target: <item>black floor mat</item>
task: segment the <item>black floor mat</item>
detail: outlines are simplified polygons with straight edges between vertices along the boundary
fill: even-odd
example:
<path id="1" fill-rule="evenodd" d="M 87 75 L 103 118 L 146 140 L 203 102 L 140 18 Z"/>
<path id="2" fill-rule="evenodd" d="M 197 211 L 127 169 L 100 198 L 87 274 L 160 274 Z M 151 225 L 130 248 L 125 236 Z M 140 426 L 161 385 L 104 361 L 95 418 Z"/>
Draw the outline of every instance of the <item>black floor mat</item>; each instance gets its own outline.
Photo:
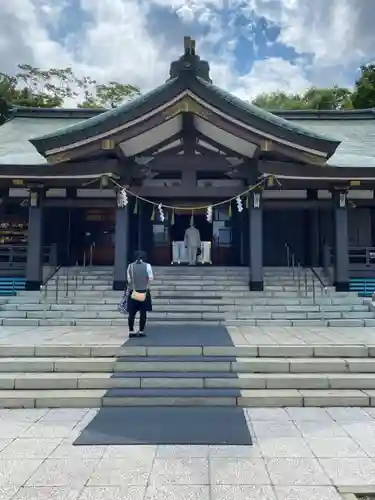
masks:
<path id="1" fill-rule="evenodd" d="M 233 342 L 226 328 L 222 326 L 196 325 L 150 325 L 146 327 L 147 337 L 135 338 L 130 338 L 126 340 L 124 345 L 129 346 L 206 346 L 234 346 Z"/>
<path id="2" fill-rule="evenodd" d="M 204 408 L 190 407 L 177 408 L 159 407 L 133 408 L 102 408 L 98 414 L 86 428 L 73 445 L 126 445 L 137 444 L 160 445 L 251 445 L 252 441 L 248 426 L 242 409 L 237 407 L 224 408 L 216 407 Z"/>

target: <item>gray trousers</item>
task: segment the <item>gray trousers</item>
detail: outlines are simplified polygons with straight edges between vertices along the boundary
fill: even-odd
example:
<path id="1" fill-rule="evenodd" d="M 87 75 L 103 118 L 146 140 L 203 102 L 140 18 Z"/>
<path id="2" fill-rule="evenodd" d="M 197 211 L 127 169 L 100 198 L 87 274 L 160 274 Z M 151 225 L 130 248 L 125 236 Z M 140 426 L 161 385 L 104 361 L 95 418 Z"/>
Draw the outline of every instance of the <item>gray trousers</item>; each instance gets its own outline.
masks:
<path id="1" fill-rule="evenodd" d="M 188 257 L 188 261 L 190 265 L 195 265 L 197 260 L 197 255 L 198 247 L 194 246 L 189 246 L 187 247 Z"/>

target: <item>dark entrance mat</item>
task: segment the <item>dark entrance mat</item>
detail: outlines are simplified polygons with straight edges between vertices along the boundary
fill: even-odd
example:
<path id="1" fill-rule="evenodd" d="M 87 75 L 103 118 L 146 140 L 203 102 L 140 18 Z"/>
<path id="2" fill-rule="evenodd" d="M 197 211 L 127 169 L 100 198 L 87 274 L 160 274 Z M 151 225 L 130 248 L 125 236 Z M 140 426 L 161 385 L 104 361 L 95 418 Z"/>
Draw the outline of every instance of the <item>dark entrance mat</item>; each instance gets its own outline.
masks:
<path id="1" fill-rule="evenodd" d="M 125 445 L 138 444 L 161 445 L 251 445 L 252 441 L 246 420 L 242 409 L 237 407 L 223 408 L 217 407 L 203 408 L 143 407 L 133 407 L 129 408 L 102 408 L 77 439 L 73 445 Z"/>
<path id="2" fill-rule="evenodd" d="M 233 342 L 226 328 L 222 326 L 200 325 L 150 325 L 146 327 L 147 337 L 141 338 L 130 338 L 125 341 L 124 346 L 201 346 L 234 346 Z"/>

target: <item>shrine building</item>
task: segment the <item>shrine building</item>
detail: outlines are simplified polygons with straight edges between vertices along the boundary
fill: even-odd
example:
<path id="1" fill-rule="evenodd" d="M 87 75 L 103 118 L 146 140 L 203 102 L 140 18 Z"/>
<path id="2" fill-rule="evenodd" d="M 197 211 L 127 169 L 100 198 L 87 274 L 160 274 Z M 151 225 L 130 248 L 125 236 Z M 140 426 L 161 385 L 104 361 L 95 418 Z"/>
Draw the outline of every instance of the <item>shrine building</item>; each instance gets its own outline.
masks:
<path id="1" fill-rule="evenodd" d="M 114 109 L 56 109 L 8 107 L 6 121 L 0 128 L 0 273 L 25 276 L 27 290 L 38 290 L 43 283 L 45 266 L 113 266 L 113 289 L 123 289 L 126 281 L 125 267 L 136 249 L 144 249 L 152 265 L 183 265 L 186 261 L 183 237 L 192 217 L 202 239 L 201 261 L 205 266 L 243 266 L 249 269 L 249 289 L 263 290 L 263 267 L 288 266 L 292 251 L 301 266 L 324 268 L 331 275 L 337 291 L 347 291 L 352 276 L 374 275 L 375 241 L 375 110 L 333 111 L 306 110 L 269 112 L 241 100 L 211 82 L 209 64 L 197 55 L 194 41 L 186 36 L 183 56 L 171 63 L 169 79 L 157 88 Z"/>

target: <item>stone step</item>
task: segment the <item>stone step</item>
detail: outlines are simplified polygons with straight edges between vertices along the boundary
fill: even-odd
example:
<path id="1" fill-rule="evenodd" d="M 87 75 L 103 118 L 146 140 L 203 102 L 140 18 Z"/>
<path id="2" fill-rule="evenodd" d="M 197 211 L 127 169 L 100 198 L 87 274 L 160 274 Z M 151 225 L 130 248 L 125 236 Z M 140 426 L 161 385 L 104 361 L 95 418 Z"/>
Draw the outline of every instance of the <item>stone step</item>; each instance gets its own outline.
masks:
<path id="1" fill-rule="evenodd" d="M 369 312 L 369 305 L 364 304 L 334 305 L 274 305 L 266 304 L 261 306 L 257 305 L 250 305 L 246 299 L 243 304 L 239 303 L 234 303 L 222 305 L 221 300 L 211 301 L 200 300 L 187 303 L 184 301 L 166 300 L 155 298 L 153 302 L 155 309 L 160 312 L 187 311 L 198 312 L 231 312 L 236 311 L 242 313 L 250 312 L 255 313 L 261 312 L 266 313 L 299 313 L 303 312 L 307 314 L 312 313 L 334 313 Z M 88 312 L 93 311 L 99 312 L 106 311 L 115 311 L 118 301 L 107 304 L 65 304 L 43 303 L 12 303 L 1 305 L 1 311 L 61 311 L 65 312 L 74 311 Z"/>
<path id="2" fill-rule="evenodd" d="M 204 298 L 208 295 L 225 298 L 231 298 L 244 297 L 253 299 L 257 298 L 262 299 L 269 299 L 276 298 L 281 300 L 298 299 L 314 299 L 323 302 L 334 300 L 338 303 L 353 302 L 360 300 L 357 293 L 340 293 L 324 294 L 309 292 L 307 294 L 297 291 L 275 291 L 265 290 L 262 292 L 251 292 L 247 289 L 236 290 L 230 289 L 220 289 L 207 290 L 203 289 L 197 290 L 195 287 L 194 290 L 177 290 L 165 289 L 165 290 L 150 288 L 154 296 L 174 298 L 183 298 L 200 297 Z M 95 298 L 100 299 L 110 297 L 118 297 L 124 292 L 109 290 L 69 290 L 67 291 L 62 289 L 58 291 L 58 297 L 81 298 Z M 53 289 L 48 291 L 47 295 L 43 293 L 33 294 L 29 292 L 20 292 L 16 297 L 38 297 L 42 298 L 45 296 L 55 299 L 56 294 Z"/>
<path id="3" fill-rule="evenodd" d="M 350 358 L 375 358 L 375 345 L 352 344 L 340 345 L 327 344 L 317 345 L 244 345 L 240 346 L 228 345 L 214 345 L 210 346 L 202 345 L 129 345 L 96 344 L 85 345 L 67 343 L 51 344 L 34 345 L 0 344 L 0 358 L 55 358 L 111 358 L 132 356 L 142 357 L 147 361 L 148 357 L 179 356 L 193 356 L 204 362 L 207 356 L 219 361 L 222 357 L 249 358 L 323 358 L 332 359 L 342 358 L 346 360 Z"/>
<path id="4" fill-rule="evenodd" d="M 365 319 L 302 319 L 296 319 L 292 320 L 288 319 L 229 319 L 212 319 L 206 316 L 198 319 L 190 315 L 184 316 L 174 316 L 172 314 L 168 316 L 164 315 L 149 318 L 148 323 L 158 325 L 198 325 L 207 325 L 246 326 L 273 327 L 290 327 L 294 326 L 303 327 L 375 327 L 375 318 Z M 32 318 L 4 318 L 0 319 L 0 326 L 9 327 L 35 327 L 39 326 L 50 327 L 59 327 L 63 326 L 70 327 L 101 327 L 105 328 L 113 326 L 126 328 L 127 324 L 127 319 L 123 316 L 119 314 L 118 319 L 108 319 L 98 318 L 92 319 L 60 317 L 55 319 L 47 318 L 42 319 Z"/>
<path id="5" fill-rule="evenodd" d="M 222 283 L 226 281 L 233 282 L 234 284 L 246 282 L 247 283 L 249 279 L 246 272 L 244 272 L 236 276 L 226 275 L 226 274 L 215 276 L 206 275 L 196 276 L 181 275 L 171 276 L 155 275 L 153 283 L 157 284 L 161 284 L 165 283 L 173 285 L 177 281 L 182 284 L 192 285 L 195 284 L 213 284 Z M 95 284 L 108 285 L 112 285 L 113 281 L 113 276 L 103 277 L 84 276 L 72 274 L 68 276 L 56 276 L 47 281 L 52 284 L 61 283 L 65 283 L 95 285 Z M 269 284 L 281 284 L 298 285 L 298 277 L 293 278 L 292 276 L 265 276 L 263 282 Z M 311 286 L 312 281 L 317 284 L 319 280 L 308 277 L 308 281 Z M 300 285 L 304 286 L 305 282 L 304 279 L 300 279 Z"/>
<path id="6" fill-rule="evenodd" d="M 344 374 L 375 373 L 375 359 L 368 357 L 354 358 L 294 357 L 243 357 L 239 358 L 220 356 L 163 356 L 127 356 L 119 358 L 109 357 L 76 357 L 72 358 L 52 357 L 0 357 L 0 373 L 51 373 L 55 372 L 60 373 L 106 373 L 125 372 L 129 373 L 140 372 L 196 372 L 215 373 L 222 372 L 235 374 L 250 373 L 266 374 L 270 373 L 285 374 L 316 374 L 337 373 Z"/>
<path id="7" fill-rule="evenodd" d="M 250 389 L 229 391 L 224 389 L 201 389 L 197 396 L 198 389 L 162 389 L 117 389 L 116 395 L 108 396 L 108 390 L 26 390 L 0 391 L 0 408 L 91 408 L 119 406 L 228 406 L 255 407 L 361 407 L 374 406 L 375 397 L 375 390 L 318 390 Z"/>
<path id="8" fill-rule="evenodd" d="M 344 312 L 334 311 L 306 312 L 308 313 L 286 311 L 282 312 L 266 311 L 256 311 L 236 309 L 229 311 L 218 311 L 209 307 L 202 306 L 202 310 L 198 311 L 196 307 L 192 308 L 186 307 L 185 309 L 180 306 L 174 308 L 172 306 L 161 308 L 148 314 L 149 319 L 170 318 L 192 320 L 206 319 L 213 320 L 240 319 L 247 320 L 315 320 L 320 319 L 324 320 L 347 319 L 356 319 L 360 320 L 371 319 L 375 319 L 375 314 L 371 311 L 362 311 Z M 0 320 L 9 319 L 97 319 L 111 319 L 115 320 L 124 317 L 114 308 L 111 310 L 91 310 L 87 311 L 63 310 L 55 310 L 51 311 L 39 310 L 30 311 L 18 310 L 0 310 Z"/>
<path id="9" fill-rule="evenodd" d="M 329 297 L 321 298 L 317 297 L 314 302 L 312 297 L 297 298 L 261 297 L 252 297 L 235 295 L 231 297 L 209 296 L 191 296 L 188 298 L 183 298 L 173 295 L 156 295 L 153 293 L 152 295 L 154 304 L 193 304 L 232 305 L 248 305 L 261 307 L 270 306 L 309 306 L 332 307 L 336 306 L 345 307 L 350 307 L 365 306 L 369 309 L 371 301 L 358 298 L 343 298 Z M 119 292 L 115 295 L 103 297 L 93 296 L 73 296 L 65 297 L 63 294 L 58 297 L 57 305 L 62 305 L 66 304 L 75 305 L 89 305 L 96 308 L 101 305 L 108 304 L 117 304 L 124 293 Z M 23 296 L 11 297 L 1 302 L 2 306 L 6 306 L 11 310 L 15 307 L 8 307 L 10 305 L 46 304 L 47 305 L 56 304 L 56 297 L 52 294 L 44 298 L 40 296 L 27 295 Z"/>
<path id="10" fill-rule="evenodd" d="M 106 373 L 26 373 L 11 373 L 0 373 L 0 390 L 67 390 L 82 389 L 86 390 L 99 389 L 129 388 L 160 389 L 182 388 L 197 389 L 265 389 L 350 389 L 361 390 L 370 389 L 375 390 L 375 374 L 337 374 L 333 373 L 315 374 L 259 374 L 247 373 L 236 375 L 228 373 L 183 372 L 166 372 L 161 375 L 159 372 L 139 372 L 110 374 Z"/>

